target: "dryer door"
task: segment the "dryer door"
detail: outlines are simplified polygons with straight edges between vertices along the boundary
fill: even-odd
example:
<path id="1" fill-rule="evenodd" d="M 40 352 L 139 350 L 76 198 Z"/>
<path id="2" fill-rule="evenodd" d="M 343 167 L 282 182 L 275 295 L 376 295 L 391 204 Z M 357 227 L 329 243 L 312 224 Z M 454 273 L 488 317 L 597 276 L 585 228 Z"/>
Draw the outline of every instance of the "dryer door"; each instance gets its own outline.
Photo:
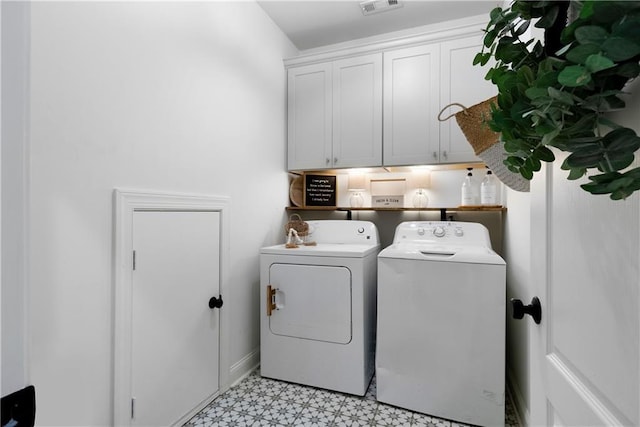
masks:
<path id="1" fill-rule="evenodd" d="M 269 326 L 272 333 L 277 335 L 342 344 L 351 342 L 351 273 L 349 268 L 338 266 L 304 265 L 275 263 L 270 266 L 270 287 L 276 291 L 274 296 L 276 309 L 272 311 L 269 321 Z"/>

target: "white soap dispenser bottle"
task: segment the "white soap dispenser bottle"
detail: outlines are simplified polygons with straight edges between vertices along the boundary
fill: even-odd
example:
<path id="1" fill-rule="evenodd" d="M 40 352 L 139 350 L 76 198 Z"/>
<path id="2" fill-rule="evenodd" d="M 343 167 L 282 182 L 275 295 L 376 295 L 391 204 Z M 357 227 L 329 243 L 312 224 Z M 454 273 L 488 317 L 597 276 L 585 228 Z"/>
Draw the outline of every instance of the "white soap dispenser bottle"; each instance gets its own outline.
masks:
<path id="1" fill-rule="evenodd" d="M 461 205 L 466 206 L 473 205 L 474 203 L 473 187 L 472 178 L 472 168 L 467 168 L 468 172 L 462 184 L 461 193 Z"/>
<path id="2" fill-rule="evenodd" d="M 482 205 L 497 205 L 497 186 L 496 179 L 489 168 L 483 180 L 480 187 L 480 197 Z"/>

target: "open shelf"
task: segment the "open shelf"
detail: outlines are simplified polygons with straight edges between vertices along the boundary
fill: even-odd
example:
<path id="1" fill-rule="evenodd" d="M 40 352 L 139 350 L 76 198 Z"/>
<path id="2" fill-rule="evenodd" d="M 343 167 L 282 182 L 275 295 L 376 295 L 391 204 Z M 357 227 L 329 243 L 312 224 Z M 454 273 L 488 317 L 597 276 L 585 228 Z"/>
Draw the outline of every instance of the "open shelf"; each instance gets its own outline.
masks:
<path id="1" fill-rule="evenodd" d="M 398 208 L 394 207 L 390 208 L 378 207 L 324 207 L 320 206 L 306 207 L 302 207 L 290 206 L 286 207 L 286 211 L 342 211 L 347 212 L 347 218 L 351 220 L 351 211 L 386 211 L 390 212 L 413 211 L 439 211 L 442 220 L 446 220 L 446 213 L 449 212 L 461 211 L 474 212 L 506 212 L 507 208 L 500 205 L 493 206 L 479 205 L 475 205 L 473 206 L 441 207 L 411 208 L 406 207 Z"/>

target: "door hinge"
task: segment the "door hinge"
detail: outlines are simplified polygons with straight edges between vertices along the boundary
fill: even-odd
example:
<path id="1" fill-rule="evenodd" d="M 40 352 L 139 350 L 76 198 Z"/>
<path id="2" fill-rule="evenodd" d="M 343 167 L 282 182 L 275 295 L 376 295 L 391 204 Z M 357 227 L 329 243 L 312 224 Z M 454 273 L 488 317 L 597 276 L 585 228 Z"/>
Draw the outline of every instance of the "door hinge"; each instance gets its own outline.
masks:
<path id="1" fill-rule="evenodd" d="M 131 401 L 131 419 L 134 419 L 135 417 L 135 398 L 132 398 Z"/>
<path id="2" fill-rule="evenodd" d="M 135 270 L 136 268 L 136 252 L 134 249 L 132 256 L 132 266 L 133 268 L 131 269 Z"/>

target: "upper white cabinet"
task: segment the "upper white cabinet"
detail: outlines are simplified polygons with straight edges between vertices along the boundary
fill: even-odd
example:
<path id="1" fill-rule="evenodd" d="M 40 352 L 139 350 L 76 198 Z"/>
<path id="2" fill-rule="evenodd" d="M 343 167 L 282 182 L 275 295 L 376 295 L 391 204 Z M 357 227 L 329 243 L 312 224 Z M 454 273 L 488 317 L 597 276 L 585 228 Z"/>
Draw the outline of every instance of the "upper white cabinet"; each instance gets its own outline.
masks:
<path id="1" fill-rule="evenodd" d="M 457 103 L 470 107 L 497 94 L 497 90 L 491 82 L 484 79 L 489 67 L 473 66 L 473 58 L 482 49 L 483 32 L 476 35 L 449 41 L 441 43 L 440 81 L 441 85 L 440 100 L 440 109 L 452 103 Z M 457 124 L 454 117 L 448 120 L 440 123 L 440 163 L 446 163 L 475 162 L 480 160 L 474 153 L 472 148 Z M 443 118 L 462 109 L 455 105 L 443 113 Z"/>
<path id="2" fill-rule="evenodd" d="M 288 73 L 288 169 L 293 170 L 377 166 L 382 165 L 382 53 L 376 53 L 322 63 L 289 68 Z"/>
<path id="3" fill-rule="evenodd" d="M 288 170 L 299 170 L 476 162 L 480 161 L 461 131 L 454 117 L 441 123 L 438 119 L 439 112 L 447 105 L 455 103 L 470 107 L 495 95 L 497 91 L 492 83 L 484 79 L 488 67 L 473 66 L 473 59 L 482 48 L 484 33 L 477 29 L 484 26 L 486 17 L 479 16 L 438 26 L 437 30 L 314 54 L 285 61 L 288 68 Z M 443 117 L 459 112 L 462 108 L 453 106 L 443 112 Z"/>
<path id="4" fill-rule="evenodd" d="M 289 170 L 302 169 L 310 169 L 330 167 L 332 152 L 332 63 L 322 63 L 288 69 L 288 166 Z"/>
<path id="5" fill-rule="evenodd" d="M 385 165 L 393 166 L 438 163 L 440 158 L 439 137 L 439 123 L 436 118 L 440 107 L 440 44 L 430 44 L 384 52 L 384 129 L 383 160 Z"/>
<path id="6" fill-rule="evenodd" d="M 451 103 L 455 102 L 469 107 L 494 95 L 496 91 L 492 84 L 483 79 L 487 69 L 472 65 L 474 56 L 482 49 L 482 35 L 479 31 L 477 35 L 436 43 L 389 51 L 384 53 L 384 165 L 393 166 L 423 164 L 476 162 L 480 161 L 460 130 L 454 117 L 441 123 L 437 118 L 442 108 Z M 445 111 L 443 117 L 461 111 L 461 107 L 453 107 Z"/>

